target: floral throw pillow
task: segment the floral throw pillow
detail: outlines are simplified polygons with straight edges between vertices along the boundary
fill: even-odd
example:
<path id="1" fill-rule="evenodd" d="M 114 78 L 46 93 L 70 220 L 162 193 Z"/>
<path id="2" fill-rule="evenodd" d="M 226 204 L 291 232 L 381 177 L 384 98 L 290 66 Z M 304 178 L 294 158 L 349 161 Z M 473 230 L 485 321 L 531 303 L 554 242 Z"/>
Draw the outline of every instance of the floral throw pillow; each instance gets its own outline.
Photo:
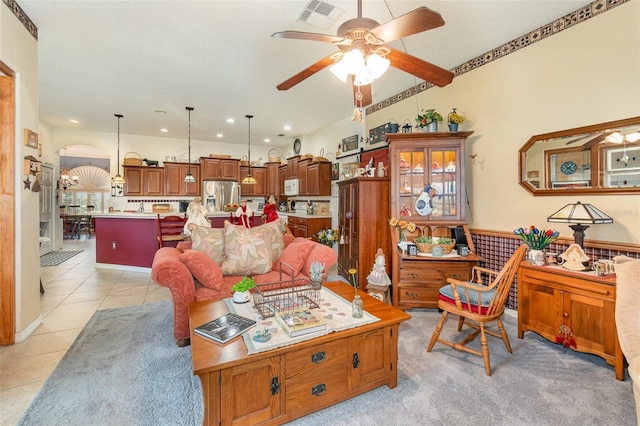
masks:
<path id="1" fill-rule="evenodd" d="M 192 244 L 191 248 L 205 253 L 219 265 L 222 265 L 225 257 L 224 248 L 224 229 L 220 228 L 213 228 L 197 226 L 192 231 L 191 238 Z"/>
<path id="2" fill-rule="evenodd" d="M 284 231 L 283 233 L 284 228 L 280 218 L 279 218 L 274 221 L 264 224 L 252 229 L 265 228 L 273 230 L 273 234 L 271 242 L 272 256 L 274 260 L 280 257 L 285 248 Z"/>
<path id="3" fill-rule="evenodd" d="M 245 275 L 264 274 L 271 271 L 273 260 L 272 249 L 273 229 L 270 227 L 261 226 L 254 228 L 246 228 L 243 226 L 234 225 L 225 220 L 224 237 L 224 250 L 225 258 L 222 264 L 222 270 L 225 275 Z"/>

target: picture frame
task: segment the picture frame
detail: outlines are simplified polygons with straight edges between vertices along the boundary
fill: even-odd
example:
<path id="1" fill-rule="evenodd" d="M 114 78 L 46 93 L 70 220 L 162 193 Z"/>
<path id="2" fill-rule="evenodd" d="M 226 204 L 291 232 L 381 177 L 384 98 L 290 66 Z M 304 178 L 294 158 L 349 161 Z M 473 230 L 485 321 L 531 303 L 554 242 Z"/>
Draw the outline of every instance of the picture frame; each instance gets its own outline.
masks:
<path id="1" fill-rule="evenodd" d="M 590 181 L 586 180 L 581 180 L 583 181 L 568 181 L 552 182 L 552 187 L 553 189 L 560 188 L 566 189 L 579 188 L 585 188 L 590 186 Z"/>
<path id="2" fill-rule="evenodd" d="M 410 256 L 417 256 L 418 251 L 417 250 L 417 246 L 414 244 L 409 243 L 408 245 L 407 243 L 407 251 Z"/>
<path id="3" fill-rule="evenodd" d="M 24 128 L 24 145 L 32 148 L 37 149 L 39 148 L 38 139 L 38 134 L 29 129 Z"/>
<path id="4" fill-rule="evenodd" d="M 357 149 L 358 147 L 359 136 L 357 134 L 349 137 L 345 138 L 342 139 L 341 147 L 341 151 L 344 153 L 345 152 Z"/>
<path id="5" fill-rule="evenodd" d="M 331 168 L 331 180 L 339 180 L 340 174 L 340 167 L 339 163 L 332 163 Z"/>

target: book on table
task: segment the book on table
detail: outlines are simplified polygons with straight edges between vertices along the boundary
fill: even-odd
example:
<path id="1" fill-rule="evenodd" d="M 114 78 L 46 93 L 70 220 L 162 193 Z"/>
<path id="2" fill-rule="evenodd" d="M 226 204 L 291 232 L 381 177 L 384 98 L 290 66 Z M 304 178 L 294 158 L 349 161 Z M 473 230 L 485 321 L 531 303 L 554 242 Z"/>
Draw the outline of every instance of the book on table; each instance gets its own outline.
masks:
<path id="1" fill-rule="evenodd" d="M 252 327 L 256 325 L 256 321 L 233 313 L 229 313 L 225 315 L 195 328 L 194 331 L 195 333 L 223 344 L 229 341 Z"/>
<path id="2" fill-rule="evenodd" d="M 316 317 L 309 308 L 298 308 L 296 309 L 279 311 L 275 313 L 274 317 L 276 321 L 283 329 L 289 337 L 295 337 L 324 330 L 326 329 L 326 324 Z"/>

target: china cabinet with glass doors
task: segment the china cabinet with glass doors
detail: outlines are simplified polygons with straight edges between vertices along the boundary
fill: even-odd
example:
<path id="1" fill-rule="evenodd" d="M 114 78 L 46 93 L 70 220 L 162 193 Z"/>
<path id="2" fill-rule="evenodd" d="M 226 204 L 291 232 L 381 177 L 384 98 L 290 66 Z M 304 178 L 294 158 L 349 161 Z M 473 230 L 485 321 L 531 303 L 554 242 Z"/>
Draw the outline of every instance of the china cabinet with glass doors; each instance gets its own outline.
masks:
<path id="1" fill-rule="evenodd" d="M 465 141 L 473 132 L 402 133 L 386 135 L 390 150 L 391 172 L 390 197 L 390 216 L 416 224 L 418 229 L 412 234 L 407 234 L 409 240 L 421 235 L 432 237 L 448 237 L 467 244 L 472 252 L 467 256 L 451 254 L 436 258 L 429 253 L 412 254 L 405 250 L 395 249 L 401 235 L 393 228 L 391 234 L 394 253 L 392 260 L 392 299 L 394 306 L 404 309 L 415 307 L 437 308 L 439 290 L 449 277 L 464 280 L 471 279 L 471 269 L 482 259 L 476 254 L 465 218 L 466 197 L 465 193 L 464 162 Z"/>

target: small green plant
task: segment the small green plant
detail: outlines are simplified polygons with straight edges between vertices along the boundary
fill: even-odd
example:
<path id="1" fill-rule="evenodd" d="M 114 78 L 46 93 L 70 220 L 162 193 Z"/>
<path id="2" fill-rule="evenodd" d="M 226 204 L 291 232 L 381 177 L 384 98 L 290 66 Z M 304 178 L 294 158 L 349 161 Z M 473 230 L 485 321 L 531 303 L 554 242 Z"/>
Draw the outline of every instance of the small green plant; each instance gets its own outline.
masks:
<path id="1" fill-rule="evenodd" d="M 438 240 L 437 244 L 446 245 L 453 243 L 453 239 L 444 237 L 439 237 Z"/>
<path id="2" fill-rule="evenodd" d="M 435 109 L 422 109 L 423 114 L 419 114 L 416 119 L 417 125 L 416 127 L 421 128 L 425 127 L 433 122 L 442 122 L 443 118 L 441 114 L 435 111 Z"/>
<path id="3" fill-rule="evenodd" d="M 432 243 L 432 239 L 431 237 L 421 236 L 414 239 L 415 244 L 416 243 L 425 244 L 430 244 Z"/>
<path id="4" fill-rule="evenodd" d="M 256 287 L 256 283 L 254 279 L 246 276 L 244 276 L 238 283 L 234 284 L 231 288 L 232 291 L 237 292 L 243 292 L 248 291 Z"/>

